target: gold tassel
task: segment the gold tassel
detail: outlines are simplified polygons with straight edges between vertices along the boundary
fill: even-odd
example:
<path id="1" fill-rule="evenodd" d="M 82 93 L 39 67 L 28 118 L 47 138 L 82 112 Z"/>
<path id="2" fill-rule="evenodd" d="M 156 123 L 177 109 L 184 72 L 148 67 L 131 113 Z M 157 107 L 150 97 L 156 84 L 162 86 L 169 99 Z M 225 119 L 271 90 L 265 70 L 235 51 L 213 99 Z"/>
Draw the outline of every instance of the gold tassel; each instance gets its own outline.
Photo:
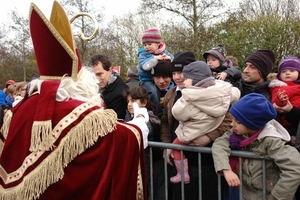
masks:
<path id="1" fill-rule="evenodd" d="M 49 150 L 50 146 L 48 142 L 46 141 L 52 131 L 52 124 L 51 120 L 47 120 L 49 121 L 35 121 L 33 124 L 31 132 L 31 138 L 30 149 L 28 149 L 32 152 L 38 151 L 39 149 L 43 151 L 45 151 Z M 40 144 L 43 143 L 43 145 Z"/>
<path id="2" fill-rule="evenodd" d="M 9 129 L 9 128 L 13 114 L 11 111 L 12 110 L 8 110 L 5 114 L 3 120 L 3 124 L 1 128 L 1 133 L 5 139 L 6 139 Z"/>
<path id="3" fill-rule="evenodd" d="M 0 158 L 2 153 L 2 152 L 4 144 L 2 140 L 0 140 Z"/>

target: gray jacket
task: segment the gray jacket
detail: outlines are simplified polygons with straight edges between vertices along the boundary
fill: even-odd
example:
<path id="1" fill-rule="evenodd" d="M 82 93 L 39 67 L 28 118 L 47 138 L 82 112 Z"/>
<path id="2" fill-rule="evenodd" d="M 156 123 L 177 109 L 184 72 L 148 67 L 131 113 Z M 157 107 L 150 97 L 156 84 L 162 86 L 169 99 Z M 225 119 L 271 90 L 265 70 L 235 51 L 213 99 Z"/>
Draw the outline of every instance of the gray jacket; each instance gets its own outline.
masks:
<path id="1" fill-rule="evenodd" d="M 300 155 L 294 147 L 284 144 L 291 139 L 288 133 L 276 120 L 272 120 L 267 123 L 265 127 L 259 135 L 251 144 L 246 147 L 246 150 L 251 151 L 261 157 L 268 155 L 273 161 L 266 161 L 266 171 L 267 195 L 270 199 L 270 193 L 279 200 L 289 200 L 293 199 L 294 194 L 300 182 Z M 262 180 L 262 161 L 255 159 L 245 159 L 242 166 L 243 200 L 255 200 L 262 199 L 262 191 L 263 187 Z M 228 131 L 223 136 L 216 139 L 212 147 L 214 162 L 216 172 L 220 172 L 224 169 L 230 169 L 229 161 L 229 157 L 231 150 L 229 146 L 229 138 L 232 132 L 233 131 Z"/>

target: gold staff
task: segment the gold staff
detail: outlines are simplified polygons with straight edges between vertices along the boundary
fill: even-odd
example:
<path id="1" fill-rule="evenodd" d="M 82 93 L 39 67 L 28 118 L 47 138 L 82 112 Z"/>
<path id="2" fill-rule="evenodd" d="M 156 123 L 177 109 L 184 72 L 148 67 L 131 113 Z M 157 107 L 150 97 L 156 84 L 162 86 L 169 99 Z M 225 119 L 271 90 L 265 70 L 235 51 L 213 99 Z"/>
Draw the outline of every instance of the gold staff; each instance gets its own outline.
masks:
<path id="1" fill-rule="evenodd" d="M 94 25 L 94 31 L 92 35 L 88 37 L 85 36 L 83 32 L 78 33 L 78 35 L 82 40 L 86 40 L 89 41 L 95 38 L 98 32 L 99 28 L 98 24 L 94 16 L 91 15 L 87 13 L 83 12 L 81 12 L 74 16 L 70 19 L 70 23 L 72 23 L 77 17 L 84 16 L 82 17 L 86 16 L 88 17 L 93 21 Z"/>

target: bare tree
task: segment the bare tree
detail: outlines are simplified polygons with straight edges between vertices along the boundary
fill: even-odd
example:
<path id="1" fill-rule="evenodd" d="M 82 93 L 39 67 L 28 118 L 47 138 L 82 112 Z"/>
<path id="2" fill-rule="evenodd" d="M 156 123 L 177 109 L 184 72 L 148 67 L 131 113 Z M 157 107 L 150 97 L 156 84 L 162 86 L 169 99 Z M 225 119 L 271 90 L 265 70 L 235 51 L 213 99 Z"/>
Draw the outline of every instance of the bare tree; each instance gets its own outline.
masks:
<path id="1" fill-rule="evenodd" d="M 75 39 L 80 53 L 82 63 L 85 64 L 93 54 L 100 53 L 108 55 L 113 65 L 118 65 L 122 68 L 121 72 L 125 73 L 128 66 L 137 64 L 137 54 L 140 47 L 142 48 L 141 37 L 145 29 L 155 27 L 159 29 L 169 52 L 174 54 L 180 51 L 193 51 L 198 59 L 203 59 L 202 55 L 205 51 L 218 44 L 224 45 L 228 53 L 237 57 L 242 68 L 243 62 L 248 55 L 255 50 L 264 48 L 274 50 L 277 56 L 277 65 L 280 60 L 288 55 L 300 56 L 300 31 L 299 2 L 295 0 L 243 0 L 236 10 L 225 10 L 220 0 L 158 0 L 154 1 L 146 0 L 141 1 L 141 8 L 138 13 L 127 13 L 120 17 L 116 17 L 109 21 L 104 21 L 104 17 L 101 13 L 102 7 L 93 7 L 93 1 L 85 0 L 65 1 L 64 5 L 70 18 L 80 12 L 86 12 L 95 16 L 100 27 L 99 33 L 93 41 L 84 41 L 75 35 Z M 13 22 L 9 27 L 5 25 L 0 26 L 0 79 L 2 83 L 11 78 L 15 78 L 19 81 L 31 79 L 37 75 L 37 69 L 29 33 L 28 19 L 20 17 L 16 11 L 12 16 Z M 72 24 L 73 33 L 83 32 L 87 35 L 94 31 L 94 26 L 88 17 L 76 19 Z"/>
<path id="2" fill-rule="evenodd" d="M 239 3 L 239 16 L 242 18 L 249 18 L 262 15 L 269 16 L 276 14 L 286 19 L 290 17 L 297 17 L 299 14 L 299 1 L 297 0 L 245 0 Z"/>
<path id="3" fill-rule="evenodd" d="M 95 25 L 92 19 L 86 16 L 78 16 L 78 18 L 73 21 L 72 26 L 73 32 L 75 33 L 74 37 L 81 57 L 82 62 L 85 63 L 87 62 L 91 55 L 91 49 L 93 49 L 93 46 L 97 45 L 99 38 L 103 32 L 103 29 L 100 29 L 98 33 L 95 38 L 95 39 L 88 41 L 78 37 L 78 33 L 82 33 L 87 37 L 92 35 L 95 29 Z M 104 17 L 102 13 L 101 12 L 101 9 L 105 9 L 102 7 L 98 8 L 100 11 L 95 9 L 95 7 L 93 4 L 93 0 L 74 0 L 76 1 L 63 0 L 61 3 L 62 5 L 65 9 L 70 18 L 80 13 L 87 13 L 94 17 L 101 28 L 100 23 L 101 22 L 102 22 Z"/>
<path id="4" fill-rule="evenodd" d="M 6 58 L 6 65 L 9 65 L 10 71 L 8 72 L 9 76 L 8 78 L 13 78 L 19 81 L 27 81 L 32 79 L 32 75 L 37 75 L 37 68 L 32 68 L 30 64 L 31 62 L 30 58 L 32 58 L 32 54 L 33 50 L 30 35 L 28 19 L 26 19 L 22 16 L 20 16 L 16 10 L 11 12 L 12 22 L 8 27 L 9 33 L 9 37 L 6 38 L 6 48 L 7 46 L 6 53 L 7 57 Z M 33 72 L 28 74 L 29 71 Z"/>

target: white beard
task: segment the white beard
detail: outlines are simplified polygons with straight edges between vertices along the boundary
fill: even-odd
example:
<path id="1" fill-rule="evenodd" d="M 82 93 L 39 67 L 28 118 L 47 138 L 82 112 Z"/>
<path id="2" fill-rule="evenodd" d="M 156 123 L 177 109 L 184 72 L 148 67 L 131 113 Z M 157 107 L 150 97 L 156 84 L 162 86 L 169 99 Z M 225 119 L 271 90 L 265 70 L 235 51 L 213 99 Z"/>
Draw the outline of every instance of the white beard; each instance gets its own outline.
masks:
<path id="1" fill-rule="evenodd" d="M 98 81 L 95 75 L 90 70 L 85 67 L 84 67 L 80 70 L 82 70 L 81 74 L 77 81 L 75 81 L 71 78 L 66 76 L 62 77 L 60 84 L 57 91 L 56 97 L 56 101 L 60 102 L 64 101 L 68 101 L 70 99 L 74 99 L 94 104 L 100 106 L 103 104 L 99 91 Z M 30 82 L 29 91 L 29 96 L 37 92 L 38 93 L 40 92 L 41 82 L 42 84 L 43 80 L 36 79 Z"/>

